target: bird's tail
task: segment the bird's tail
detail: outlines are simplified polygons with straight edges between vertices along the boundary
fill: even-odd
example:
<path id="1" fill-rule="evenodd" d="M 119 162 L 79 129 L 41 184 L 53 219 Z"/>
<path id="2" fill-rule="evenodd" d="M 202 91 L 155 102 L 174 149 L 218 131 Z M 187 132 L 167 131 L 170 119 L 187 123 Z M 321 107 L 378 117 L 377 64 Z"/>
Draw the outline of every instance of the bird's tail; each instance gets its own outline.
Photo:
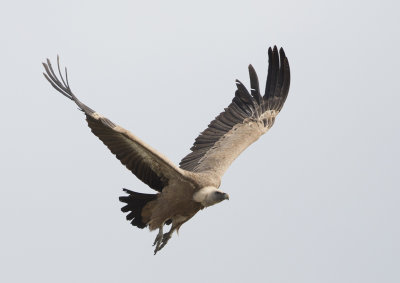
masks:
<path id="1" fill-rule="evenodd" d="M 121 208 L 121 212 L 130 212 L 126 215 L 126 219 L 131 222 L 131 224 L 137 227 L 142 229 L 148 226 L 143 222 L 142 215 L 142 210 L 147 203 L 156 199 L 158 194 L 147 194 L 134 192 L 127 189 L 123 189 L 129 196 L 122 196 L 118 199 L 122 202 L 126 204 L 125 206 Z"/>

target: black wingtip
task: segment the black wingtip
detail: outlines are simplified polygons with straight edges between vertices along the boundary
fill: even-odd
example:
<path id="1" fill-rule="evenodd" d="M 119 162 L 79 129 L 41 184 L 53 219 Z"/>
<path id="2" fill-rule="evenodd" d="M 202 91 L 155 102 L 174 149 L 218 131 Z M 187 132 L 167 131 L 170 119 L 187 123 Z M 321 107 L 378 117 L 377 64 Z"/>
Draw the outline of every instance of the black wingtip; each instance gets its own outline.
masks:
<path id="1" fill-rule="evenodd" d="M 235 82 L 238 89 L 239 90 L 246 94 L 247 95 L 249 95 L 249 93 L 247 89 L 242 82 L 237 79 L 236 78 Z"/>
<path id="2" fill-rule="evenodd" d="M 269 64 L 265 94 L 263 98 L 266 103 L 268 109 L 272 109 L 280 111 L 286 99 L 289 90 L 290 82 L 290 70 L 287 57 L 282 47 L 278 50 L 276 44 L 273 48 L 269 48 L 268 53 L 269 60 Z"/>
<path id="3" fill-rule="evenodd" d="M 260 93 L 258 76 L 254 68 L 250 63 L 248 67 L 250 79 L 251 94 L 260 106 L 262 106 L 262 97 Z"/>
<path id="4" fill-rule="evenodd" d="M 279 50 L 279 52 L 281 55 L 282 56 L 286 58 L 286 56 L 283 48 L 282 46 Z"/>

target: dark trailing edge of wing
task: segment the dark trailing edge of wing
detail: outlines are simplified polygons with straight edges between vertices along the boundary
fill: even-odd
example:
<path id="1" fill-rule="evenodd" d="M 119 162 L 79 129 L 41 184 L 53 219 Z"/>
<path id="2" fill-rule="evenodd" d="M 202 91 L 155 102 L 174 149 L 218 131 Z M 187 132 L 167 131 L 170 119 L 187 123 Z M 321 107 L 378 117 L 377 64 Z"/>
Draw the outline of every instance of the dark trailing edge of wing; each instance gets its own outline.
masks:
<path id="1" fill-rule="evenodd" d="M 106 127 L 90 116 L 85 116 L 92 133 L 98 137 L 126 168 L 136 175 L 136 177 L 153 189 L 160 192 L 168 184 L 168 180 L 158 176 L 158 175 L 145 164 L 137 152 L 130 150 L 130 144 L 128 139 L 119 133 L 112 130 L 112 128 Z"/>
<path id="2" fill-rule="evenodd" d="M 130 140 L 122 134 L 113 130 L 116 126 L 115 124 L 105 117 L 99 117 L 99 119 L 95 119 L 93 115 L 95 111 L 81 102 L 71 91 L 68 80 L 67 69 L 65 69 L 66 78 L 64 79 L 60 69 L 59 58 L 57 55 L 58 72 L 61 79 L 61 82 L 58 78 L 54 71 L 49 59 L 47 59 L 47 63 L 43 63 L 46 73 L 43 73 L 45 77 L 54 88 L 59 92 L 76 103 L 80 109 L 85 113 L 87 122 L 92 131 L 110 150 L 121 162 L 129 170 L 150 187 L 155 190 L 161 192 L 164 187 L 168 184 L 168 180 L 157 175 L 150 167 L 146 165 L 143 159 L 139 157 L 139 154 L 130 148 Z"/>
<path id="3" fill-rule="evenodd" d="M 269 110 L 273 110 L 280 111 L 287 97 L 290 83 L 290 70 L 288 60 L 282 48 L 278 51 L 275 45 L 273 49 L 269 48 L 268 52 L 269 60 L 269 65 L 265 93 L 262 97 L 260 93 L 259 84 L 257 75 L 252 65 L 249 65 L 249 70 L 251 89 L 250 94 L 245 86 L 238 80 L 236 80 L 237 89 L 234 97 L 230 105 L 212 121 L 204 131 L 196 138 L 195 142 L 191 148 L 191 152 L 180 161 L 180 168 L 190 171 L 195 171 L 198 164 L 207 151 L 211 149 L 217 141 L 233 128 L 235 125 L 243 123 L 247 119 L 257 119 L 264 113 Z"/>

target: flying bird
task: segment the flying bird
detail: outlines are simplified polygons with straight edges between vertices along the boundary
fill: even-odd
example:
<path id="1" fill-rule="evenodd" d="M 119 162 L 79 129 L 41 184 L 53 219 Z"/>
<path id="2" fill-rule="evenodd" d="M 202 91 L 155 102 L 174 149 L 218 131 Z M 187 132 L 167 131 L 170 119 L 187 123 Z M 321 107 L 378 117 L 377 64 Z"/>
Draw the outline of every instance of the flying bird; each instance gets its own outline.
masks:
<path id="1" fill-rule="evenodd" d="M 188 154 L 179 162 L 179 167 L 174 164 L 165 156 L 154 149 L 127 130 L 108 119 L 81 102 L 73 93 L 69 85 L 67 69 L 65 67 L 65 79 L 60 69 L 59 56 L 57 60 L 58 77 L 51 64 L 49 59 L 43 64 L 45 71 L 44 76 L 56 90 L 74 102 L 84 114 L 89 127 L 93 133 L 100 139 L 128 170 L 157 193 L 153 194 L 138 193 L 127 189 L 122 189 L 126 194 L 118 199 L 124 204 L 121 211 L 127 213 L 126 218 L 134 226 L 141 228 L 149 227 L 150 231 L 158 229 L 158 233 L 154 241 L 154 255 L 167 244 L 174 231 L 178 231 L 182 224 L 189 220 L 199 211 L 229 198 L 228 194 L 219 190 L 222 176 L 239 154 L 271 128 L 287 97 L 290 84 L 290 70 L 288 60 L 282 48 L 278 51 L 276 46 L 268 49 L 269 64 L 265 92 L 261 96 L 258 78 L 252 65 L 248 66 L 251 88 L 250 93 L 240 81 L 236 80 L 237 89 L 231 103 L 208 126 L 196 139 Z M 171 225 L 170 231 L 163 233 L 164 225 Z"/>

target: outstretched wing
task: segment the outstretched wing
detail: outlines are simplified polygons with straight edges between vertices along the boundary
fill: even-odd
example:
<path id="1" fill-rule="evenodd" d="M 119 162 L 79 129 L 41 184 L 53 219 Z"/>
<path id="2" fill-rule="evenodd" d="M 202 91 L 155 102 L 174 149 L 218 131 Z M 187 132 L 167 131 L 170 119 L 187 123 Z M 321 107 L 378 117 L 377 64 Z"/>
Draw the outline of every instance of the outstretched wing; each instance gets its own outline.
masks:
<path id="1" fill-rule="evenodd" d="M 230 165 L 239 155 L 246 148 L 271 128 L 287 97 L 290 83 L 290 70 L 288 60 L 282 48 L 278 51 L 275 45 L 273 49 L 269 48 L 268 52 L 269 58 L 269 66 L 265 93 L 262 97 L 260 93 L 258 78 L 253 66 L 249 65 L 249 69 L 251 88 L 250 94 L 245 87 L 240 81 L 236 80 L 237 89 L 232 102 L 226 109 L 209 124 L 208 128 L 197 137 L 194 144 L 191 149 L 192 152 L 185 156 L 180 163 L 180 167 L 188 171 L 210 173 L 216 174 L 220 178 Z"/>
<path id="2" fill-rule="evenodd" d="M 125 129 L 115 124 L 108 119 L 102 116 L 81 102 L 72 92 L 69 85 L 67 71 L 65 68 L 65 81 L 60 70 L 59 59 L 57 56 L 58 70 L 61 80 L 59 80 L 54 71 L 48 58 L 47 63 L 43 63 L 46 73 L 43 74 L 53 87 L 62 94 L 76 103 L 86 116 L 86 119 L 91 130 L 110 150 L 121 162 L 121 163 L 141 180 L 153 189 L 161 192 L 163 188 L 167 185 L 170 179 L 174 177 L 183 178 L 183 170 L 177 167 L 164 156 Z"/>

